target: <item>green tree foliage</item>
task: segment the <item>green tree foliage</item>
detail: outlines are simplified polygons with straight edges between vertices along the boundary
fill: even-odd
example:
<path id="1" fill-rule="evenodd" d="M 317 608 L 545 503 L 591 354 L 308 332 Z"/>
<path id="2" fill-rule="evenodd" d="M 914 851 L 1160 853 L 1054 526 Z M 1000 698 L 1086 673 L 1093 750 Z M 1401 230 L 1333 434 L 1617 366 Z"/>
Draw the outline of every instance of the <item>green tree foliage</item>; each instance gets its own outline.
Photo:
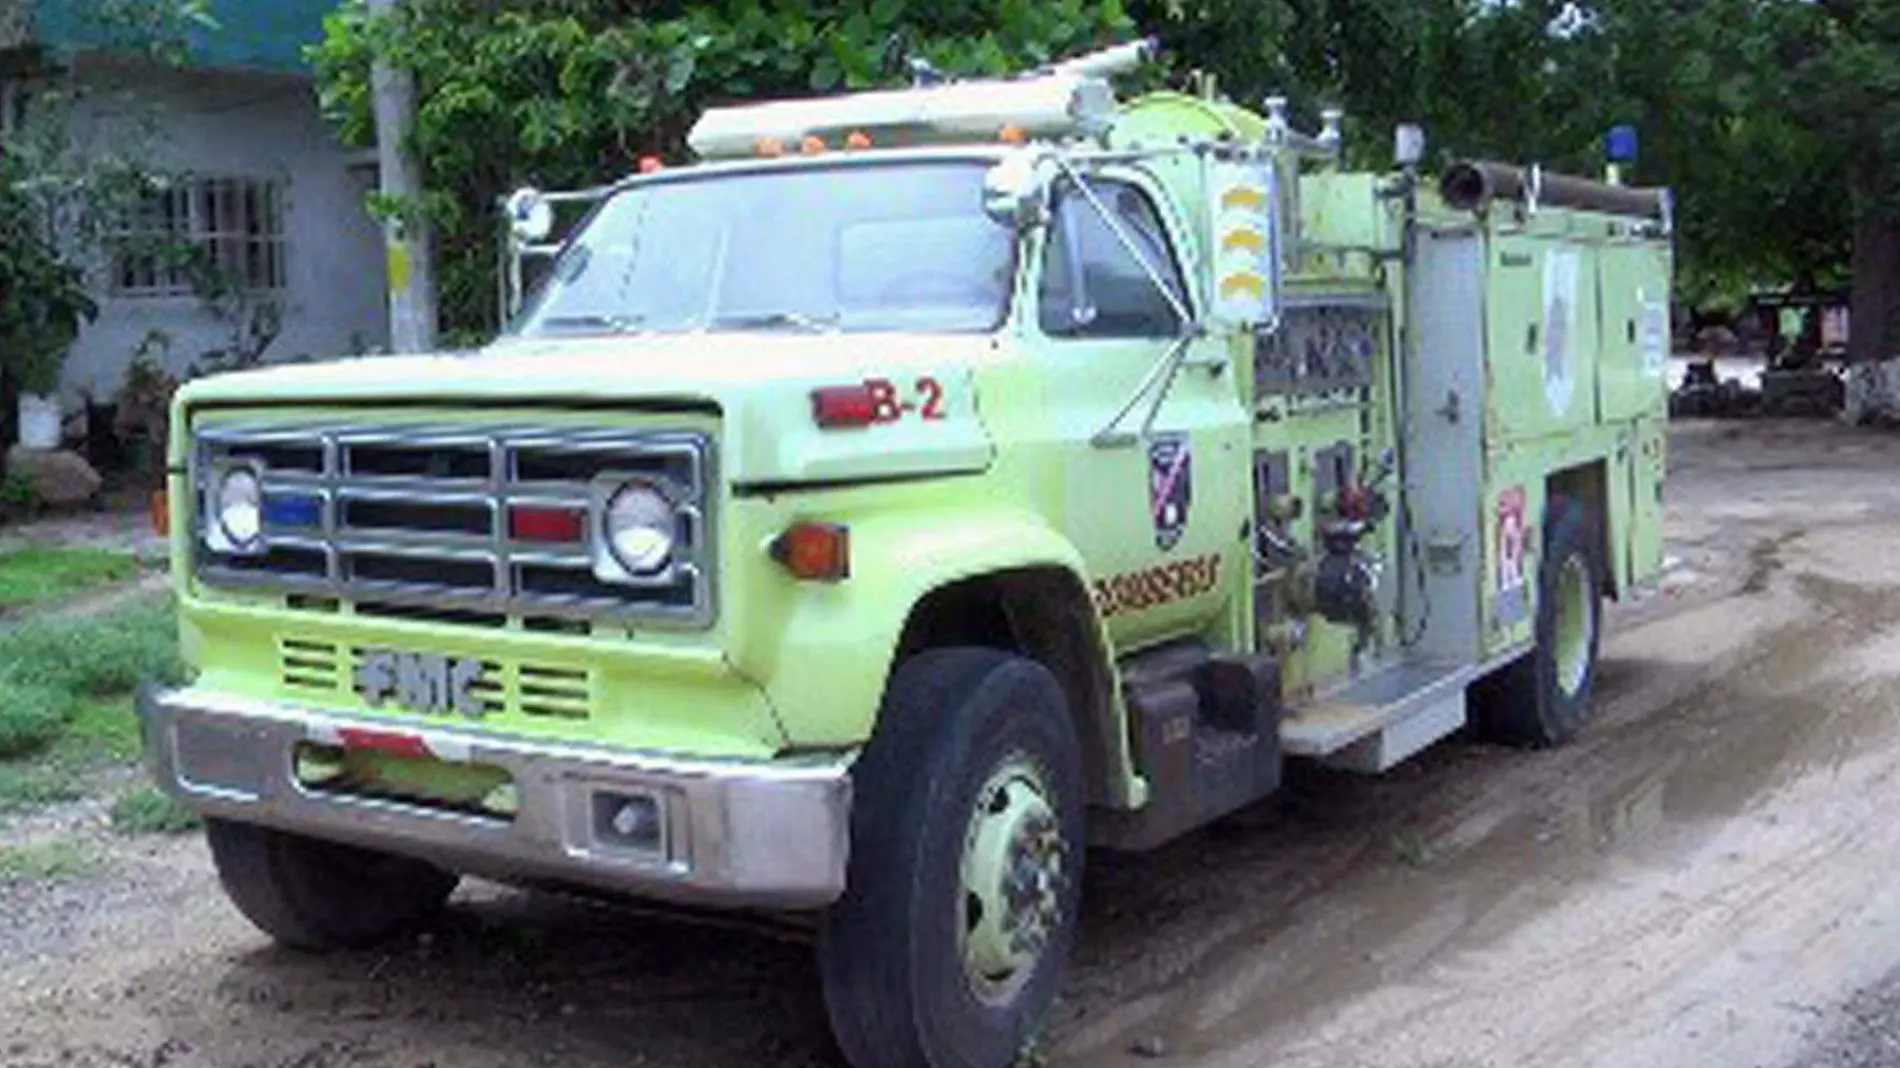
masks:
<path id="1" fill-rule="evenodd" d="M 1852 345 L 1857 358 L 1900 357 L 1900 7 L 1889 0 L 1821 0 L 1811 4 L 1783 1 L 1799 10 L 1806 31 L 1789 46 L 1788 106 L 1808 127 L 1825 132 L 1836 155 L 1830 160 L 1841 168 L 1827 193 L 1853 213 L 1852 268 L 1854 283 Z"/>
<path id="2" fill-rule="evenodd" d="M 1001 73 L 1144 31 L 1169 45 L 1171 78 L 1211 71 L 1231 97 L 1255 106 L 1269 93 L 1291 97 L 1295 118 L 1310 126 L 1323 105 L 1345 107 L 1349 150 L 1358 165 L 1384 166 L 1394 123 L 1423 122 L 1434 144 L 1432 163 L 1459 156 L 1534 161 L 1585 175 L 1599 171 L 1603 132 L 1618 122 L 1639 127 L 1643 153 L 1628 178 L 1677 190 L 1681 295 L 1695 303 L 1730 301 L 1753 285 L 1856 280 L 1856 346 L 1867 354 L 1900 352 L 1900 4 L 1884 0 L 1126 0 L 1127 5 L 1023 0 L 927 0 L 655 2 L 640 0 L 411 0 L 401 26 L 373 26 L 355 3 L 333 18 L 317 57 L 326 108 L 352 143 L 372 142 L 368 62 L 378 47 L 415 71 L 424 96 L 416 139 L 431 194 L 425 207 L 440 228 L 446 322 L 474 334 L 494 327 L 495 197 L 516 185 L 581 186 L 627 171 L 641 153 L 679 157 L 683 132 L 706 104 L 887 84 L 904 78 L 901 58 L 916 54 L 955 74 Z"/>
<path id="3" fill-rule="evenodd" d="M 87 267 L 100 255 L 103 241 L 149 186 L 153 176 L 132 145 L 99 146 L 81 143 L 73 137 L 71 114 L 84 91 L 62 72 L 48 71 L 33 84 L 24 119 L 0 139 L 0 379 L 33 393 L 54 390 L 67 352 L 83 324 L 96 316 L 97 308 L 88 291 Z M 190 32 L 212 26 L 203 0 L 78 0 L 78 20 L 104 45 L 163 64 L 183 61 Z M 0 431 L 10 426 L 9 413 L 0 414 Z"/>
<path id="4" fill-rule="evenodd" d="M 423 205 L 381 204 L 383 211 L 426 210 L 438 233 L 440 297 L 445 328 L 464 337 L 492 331 L 496 308 L 497 198 L 521 184 L 561 187 L 588 185 L 629 172 L 643 153 L 682 159 L 684 134 L 704 107 L 734 99 L 791 96 L 894 84 L 909 77 L 903 60 L 914 55 L 956 75 L 1001 74 L 1133 35 L 1133 26 L 1116 0 L 907 0 L 695 3 L 634 0 L 531 0 L 503 5 L 484 0 L 410 0 L 394 20 L 378 23 L 354 0 L 327 21 L 325 41 L 314 52 L 325 109 L 349 144 L 368 145 L 375 140 L 369 66 L 378 49 L 415 73 L 420 97 L 414 144 L 429 192 Z"/>
<path id="5" fill-rule="evenodd" d="M 96 315 L 97 308 L 87 292 L 83 271 L 66 261 L 45 224 L 46 219 L 18 189 L 24 180 L 23 170 L 13 158 L 0 156 L 0 374 L 30 392 L 44 392 L 56 387 L 63 358 L 83 323 Z"/>
<path id="6" fill-rule="evenodd" d="M 1510 4 L 1485 0 L 1271 0 L 1239 6 L 1215 0 L 1157 0 L 1132 7 L 1136 19 L 1180 46 L 1178 60 L 1221 73 L 1225 90 L 1251 104 L 1270 92 L 1290 93 L 1309 120 L 1322 101 L 1346 107 L 1351 149 L 1359 164 L 1384 165 L 1392 126 L 1401 121 L 1422 122 L 1434 146 L 1434 162 L 1458 156 L 1530 161 L 1588 176 L 1602 168 L 1601 137 L 1613 124 L 1634 123 L 1641 133 L 1642 155 L 1628 179 L 1677 189 L 1682 293 L 1693 301 L 1739 292 L 1752 283 L 1801 278 L 1834 281 L 1844 265 L 1851 212 L 1842 187 L 1835 125 L 1808 114 L 1813 88 L 1799 71 L 1811 48 L 1813 9 L 1803 0 L 1520 0 Z"/>

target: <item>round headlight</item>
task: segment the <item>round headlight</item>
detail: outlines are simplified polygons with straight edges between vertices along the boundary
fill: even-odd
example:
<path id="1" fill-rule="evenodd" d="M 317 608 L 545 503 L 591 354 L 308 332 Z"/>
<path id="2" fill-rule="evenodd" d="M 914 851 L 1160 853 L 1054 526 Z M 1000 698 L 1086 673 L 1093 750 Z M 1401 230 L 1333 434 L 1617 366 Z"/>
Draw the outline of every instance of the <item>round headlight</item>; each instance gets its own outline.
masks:
<path id="1" fill-rule="evenodd" d="M 677 521 L 674 507 L 659 491 L 644 483 L 630 483 L 615 491 L 608 501 L 604 518 L 605 536 L 610 551 L 619 565 L 634 575 L 649 575 L 663 568 L 671 558 L 675 547 Z"/>
<path id="2" fill-rule="evenodd" d="M 216 518 L 225 537 L 235 548 L 247 550 L 254 547 L 261 533 L 261 488 L 255 473 L 245 468 L 236 468 L 225 473 L 218 485 L 216 496 Z"/>

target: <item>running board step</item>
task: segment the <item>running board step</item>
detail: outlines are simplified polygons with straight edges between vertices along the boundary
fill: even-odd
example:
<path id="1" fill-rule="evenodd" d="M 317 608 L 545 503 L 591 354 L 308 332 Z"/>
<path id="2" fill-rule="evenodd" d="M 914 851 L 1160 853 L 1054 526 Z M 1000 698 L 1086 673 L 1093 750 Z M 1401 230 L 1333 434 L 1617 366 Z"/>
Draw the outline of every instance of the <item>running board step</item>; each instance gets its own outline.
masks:
<path id="1" fill-rule="evenodd" d="M 1461 728 L 1467 721 L 1466 688 L 1482 673 L 1477 665 L 1447 665 L 1421 661 L 1404 661 L 1290 711 L 1281 723 L 1281 740 L 1285 753 L 1321 759 L 1333 766 L 1368 773 L 1382 772 Z"/>

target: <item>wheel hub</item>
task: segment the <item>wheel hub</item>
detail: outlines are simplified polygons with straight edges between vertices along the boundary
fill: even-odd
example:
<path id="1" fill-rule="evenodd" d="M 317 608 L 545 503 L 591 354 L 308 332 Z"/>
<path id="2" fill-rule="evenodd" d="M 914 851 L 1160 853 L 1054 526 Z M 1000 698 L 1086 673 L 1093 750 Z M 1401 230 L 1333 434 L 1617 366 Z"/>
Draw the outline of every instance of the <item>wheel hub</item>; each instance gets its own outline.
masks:
<path id="1" fill-rule="evenodd" d="M 1563 564 L 1556 590 L 1557 600 L 1555 620 L 1554 646 L 1557 686 L 1566 697 L 1577 695 L 1589 671 L 1591 641 L 1596 622 L 1596 606 L 1591 595 L 1591 585 L 1585 562 L 1581 557 L 1573 556 Z"/>
<path id="2" fill-rule="evenodd" d="M 1059 925 L 1065 854 L 1058 821 L 1039 773 L 1022 760 L 1006 762 L 978 793 L 963 854 L 960 938 L 965 973 L 974 993 L 987 1002 L 1006 1000 L 1027 980 Z"/>

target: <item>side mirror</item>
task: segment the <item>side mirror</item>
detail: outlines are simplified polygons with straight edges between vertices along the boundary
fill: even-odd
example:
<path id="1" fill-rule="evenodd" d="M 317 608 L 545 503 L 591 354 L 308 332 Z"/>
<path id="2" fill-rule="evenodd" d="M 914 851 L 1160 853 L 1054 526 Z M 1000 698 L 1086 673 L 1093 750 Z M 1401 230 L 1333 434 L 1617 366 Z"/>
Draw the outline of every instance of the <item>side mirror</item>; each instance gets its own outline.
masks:
<path id="1" fill-rule="evenodd" d="M 1043 224 L 1047 219 L 1052 170 L 1044 157 L 1026 152 L 1014 152 L 987 170 L 984 181 L 983 196 L 985 211 L 998 223 L 1018 232 Z"/>
<path id="2" fill-rule="evenodd" d="M 553 208 L 540 191 L 530 187 L 525 187 L 515 191 L 506 200 L 504 209 L 512 232 L 518 241 L 524 244 L 533 244 L 545 240 L 553 230 Z"/>

